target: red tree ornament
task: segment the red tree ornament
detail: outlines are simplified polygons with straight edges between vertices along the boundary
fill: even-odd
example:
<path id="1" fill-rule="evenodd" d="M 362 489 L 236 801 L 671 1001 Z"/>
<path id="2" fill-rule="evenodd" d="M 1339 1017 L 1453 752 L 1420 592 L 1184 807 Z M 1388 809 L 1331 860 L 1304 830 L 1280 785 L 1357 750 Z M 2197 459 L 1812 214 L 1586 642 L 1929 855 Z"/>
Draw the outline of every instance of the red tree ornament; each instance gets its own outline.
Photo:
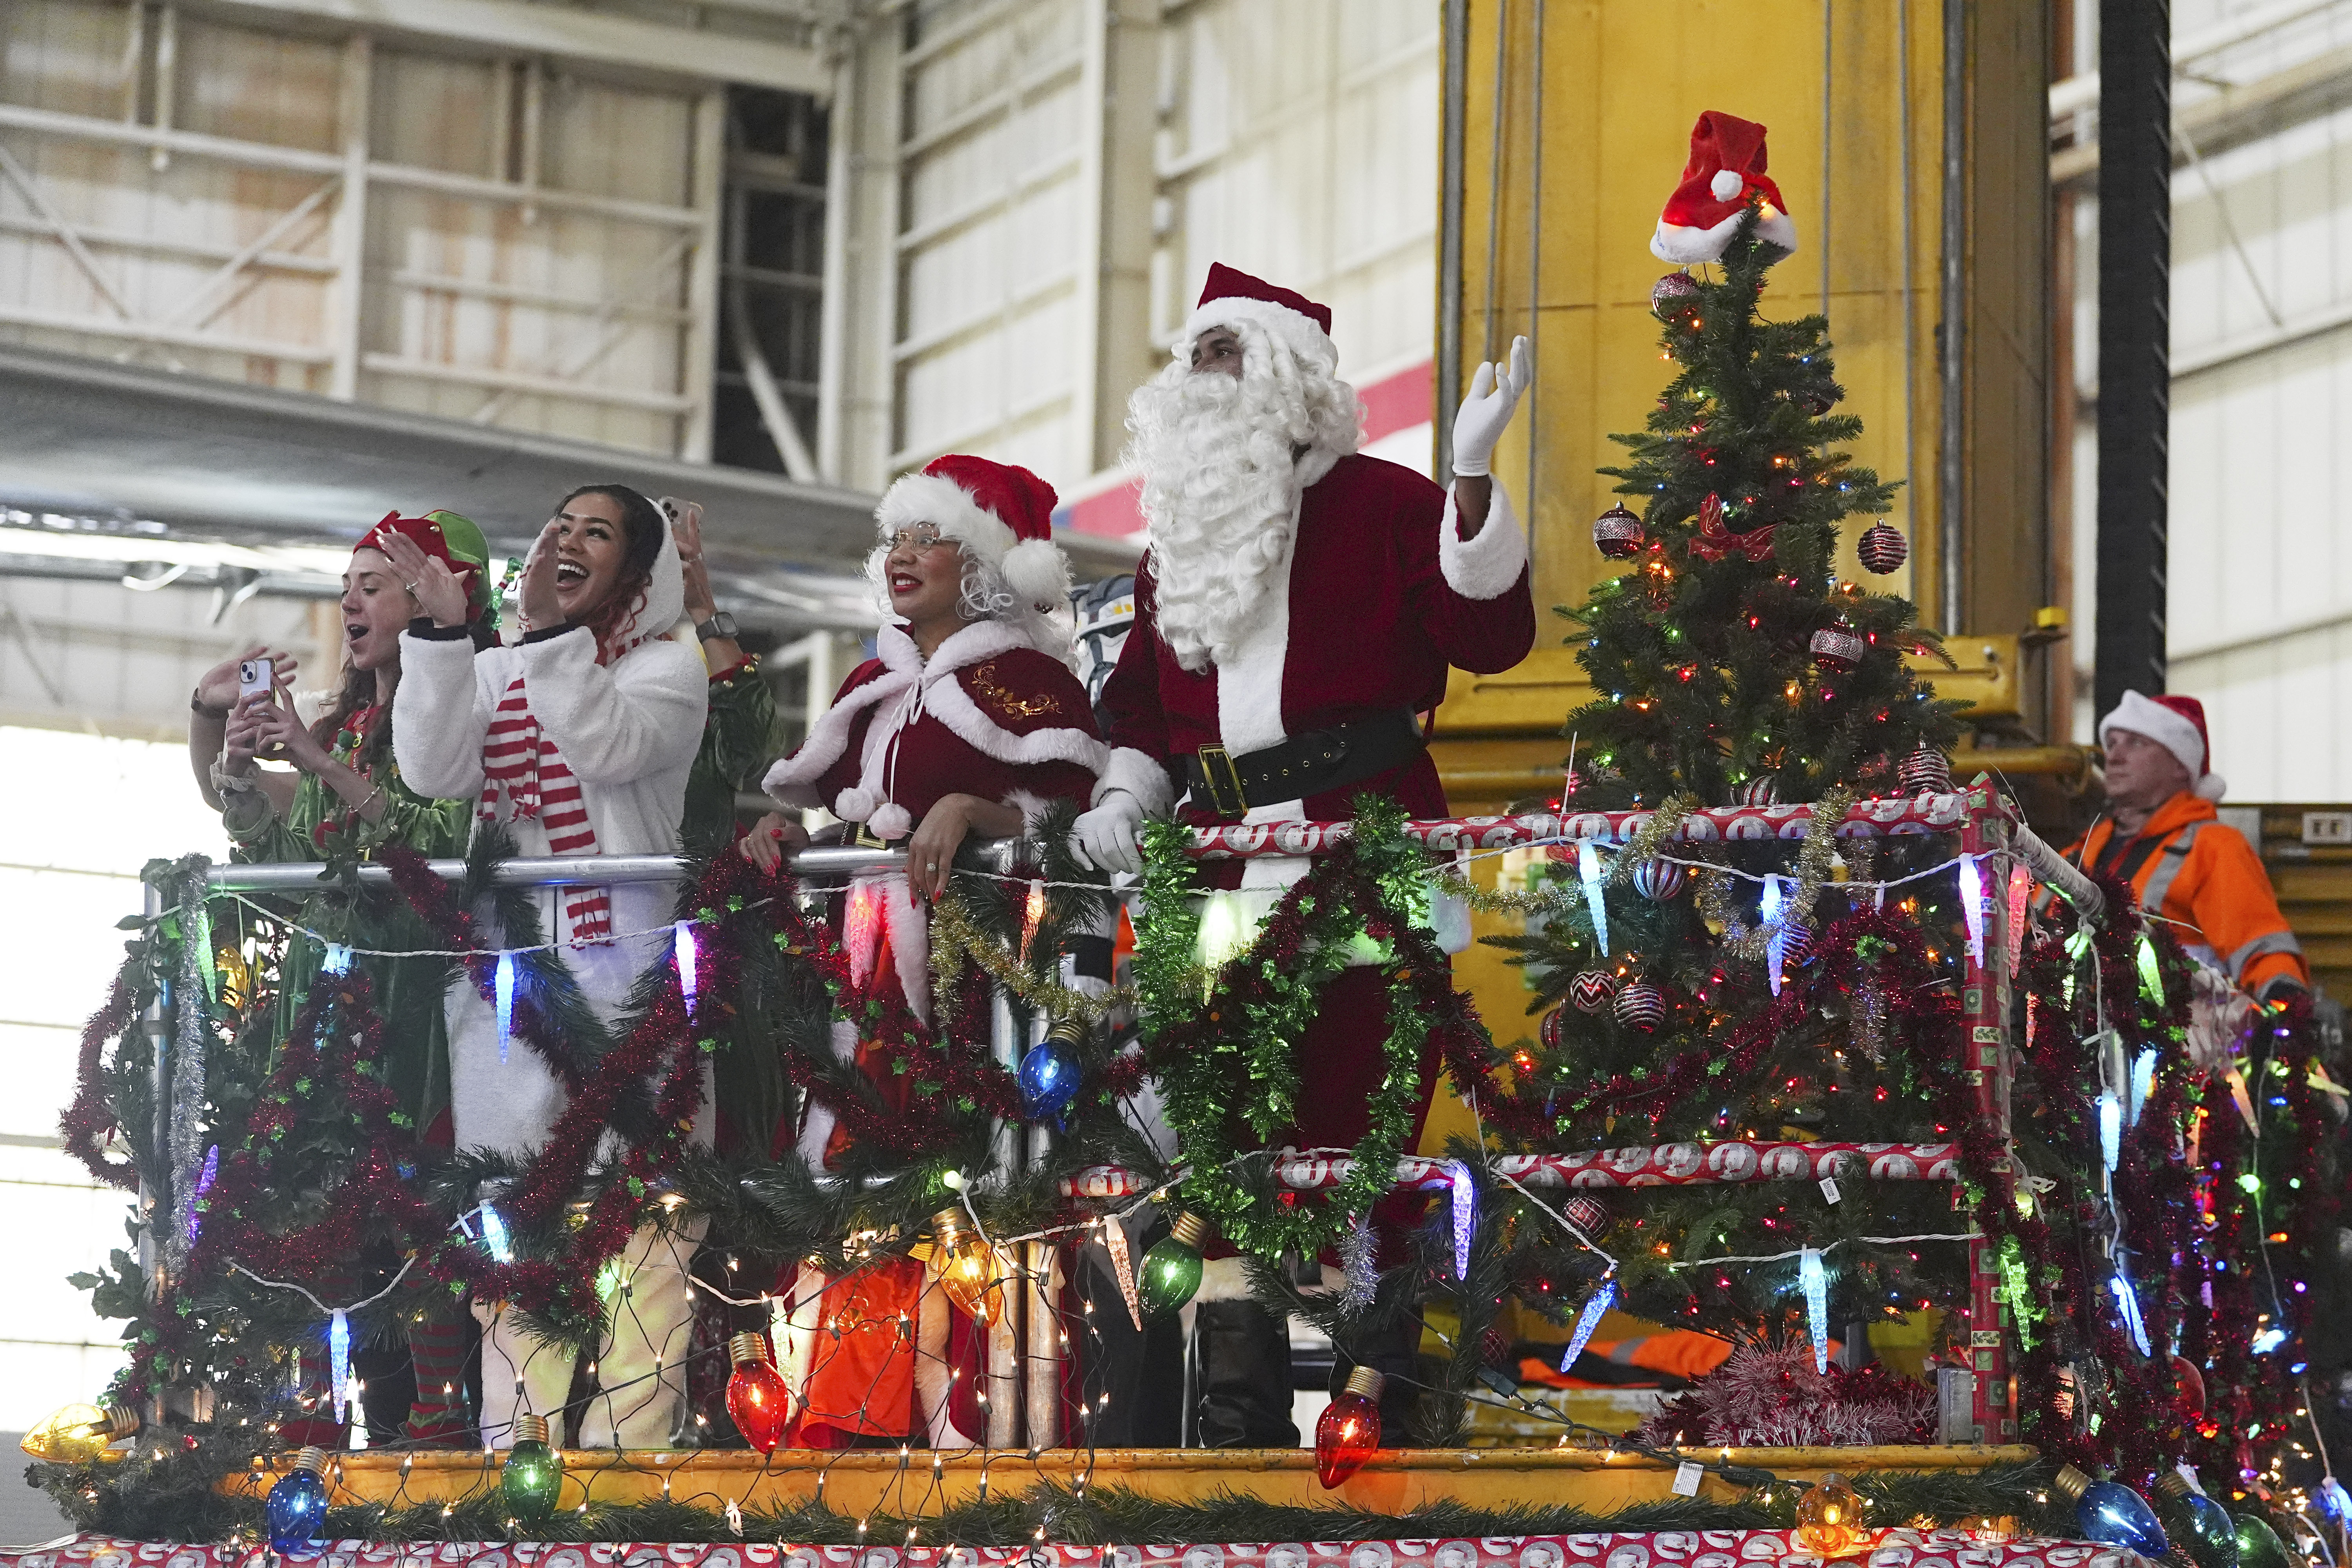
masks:
<path id="1" fill-rule="evenodd" d="M 1818 628 L 1811 637 L 1810 650 L 1817 666 L 1830 674 L 1842 674 L 1852 669 L 1861 659 L 1866 650 L 1866 644 L 1849 623 L 1842 619 L 1831 625 Z"/>
<path id="2" fill-rule="evenodd" d="M 1618 977 L 1607 970 L 1596 969 L 1580 973 L 1572 979 L 1569 994 L 1571 1003 L 1580 1010 L 1588 1014 L 1597 1014 L 1606 1007 L 1616 994 L 1620 984 Z"/>
<path id="3" fill-rule="evenodd" d="M 735 1334 L 729 1342 L 733 1368 L 724 1397 L 730 1417 L 751 1447 L 763 1454 L 771 1454 L 781 1444 L 791 1415 L 792 1396 L 782 1377 L 770 1361 L 766 1338 L 756 1331 Z"/>
<path id="4" fill-rule="evenodd" d="M 1948 793 L 1953 787 L 1948 760 L 1942 752 L 1923 744 L 1907 755 L 1897 767 L 1897 780 L 1906 795 Z"/>
<path id="5" fill-rule="evenodd" d="M 1671 321 L 1697 310 L 1700 286 L 1686 271 L 1677 270 L 1662 276 L 1654 286 L 1650 298 L 1653 311 L 1661 319 Z"/>
<path id="6" fill-rule="evenodd" d="M 1613 1005 L 1613 1011 L 1618 1021 L 1642 1033 L 1654 1033 L 1665 1019 L 1666 1008 L 1664 994 L 1656 987 L 1644 982 L 1638 982 L 1625 986 L 1617 993 Z"/>
<path id="7" fill-rule="evenodd" d="M 1864 531 L 1858 542 L 1859 555 L 1865 567 L 1874 574 L 1887 574 L 1897 571 L 1907 559 L 1907 542 L 1901 533 L 1882 520 Z"/>
<path id="8" fill-rule="evenodd" d="M 1621 503 L 1616 503 L 1598 517 L 1593 526 L 1593 538 L 1596 549 L 1608 559 L 1616 560 L 1629 559 L 1643 548 L 1646 536 L 1643 521 Z"/>
<path id="9" fill-rule="evenodd" d="M 1318 1421 L 1315 1440 L 1317 1474 L 1325 1489 L 1336 1489 L 1381 1446 L 1381 1421 L 1377 1403 L 1384 1383 L 1383 1375 L 1371 1368 L 1358 1366 L 1350 1371 L 1343 1392 L 1330 1402 Z"/>

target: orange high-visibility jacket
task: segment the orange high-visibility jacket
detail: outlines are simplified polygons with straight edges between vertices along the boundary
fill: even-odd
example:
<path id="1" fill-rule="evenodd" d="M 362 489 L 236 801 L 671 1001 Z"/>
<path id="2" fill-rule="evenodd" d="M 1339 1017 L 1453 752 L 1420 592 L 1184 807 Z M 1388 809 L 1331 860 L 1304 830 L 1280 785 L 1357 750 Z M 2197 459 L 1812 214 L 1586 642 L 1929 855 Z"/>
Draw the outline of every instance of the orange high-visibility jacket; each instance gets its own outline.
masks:
<path id="1" fill-rule="evenodd" d="M 2128 879 L 2141 907 L 2192 929 L 2174 932 L 2191 952 L 2223 969 L 2238 985 L 2259 998 L 2282 983 L 2308 987 L 2309 973 L 2302 951 L 2279 909 L 2269 878 L 2255 849 L 2239 831 L 2221 822 L 2214 803 L 2183 791 L 2160 806 L 2136 837 L 2116 842 L 2113 820 L 2102 817 L 2068 852 L 2076 864 Z"/>

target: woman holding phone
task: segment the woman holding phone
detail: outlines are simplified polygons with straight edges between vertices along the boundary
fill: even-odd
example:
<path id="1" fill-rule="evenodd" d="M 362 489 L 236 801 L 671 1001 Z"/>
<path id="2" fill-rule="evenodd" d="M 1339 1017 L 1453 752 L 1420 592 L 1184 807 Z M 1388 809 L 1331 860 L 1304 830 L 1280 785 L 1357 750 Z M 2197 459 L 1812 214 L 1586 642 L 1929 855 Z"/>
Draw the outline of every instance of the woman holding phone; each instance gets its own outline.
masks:
<path id="1" fill-rule="evenodd" d="M 281 649 L 257 647 L 207 672 L 192 697 L 191 752 L 208 798 L 219 807 L 239 861 L 275 863 L 311 861 L 398 844 L 431 857 L 461 854 L 469 827 L 466 802 L 428 798 L 405 784 L 392 752 L 393 714 L 402 672 L 400 637 L 416 607 L 385 551 L 394 539 L 440 562 L 463 592 L 465 636 L 477 646 L 495 640 L 486 542 L 475 524 L 453 513 L 436 510 L 418 519 L 389 514 L 356 544 L 343 579 L 344 662 L 341 685 L 324 715 L 306 726 L 289 700 L 297 661 Z M 385 1021 L 383 1069 L 403 1110 L 427 1139 L 446 1142 L 449 1078 L 441 1005 L 443 966 L 438 959 L 361 959 Z M 471 1336 L 462 1313 L 451 1310 L 409 1324 L 416 1388 L 406 1419 L 406 1436 L 420 1442 L 461 1444 L 472 1437 L 463 1402 L 463 1365 Z M 435 946 L 429 931 L 395 899 L 354 900 L 337 889 L 307 896 L 293 917 L 310 930 L 335 933 L 359 949 L 413 950 Z M 312 986 L 324 953 L 316 942 L 296 941 L 284 957 L 275 1037 L 282 1038 Z M 258 768 L 258 760 L 289 763 L 293 772 Z"/>
<path id="2" fill-rule="evenodd" d="M 478 650 L 467 635 L 464 586 L 443 563 L 406 541 L 392 541 L 388 558 L 421 610 L 401 637 L 404 687 L 394 727 L 394 753 L 411 785 L 436 795 L 474 801 L 476 826 L 502 828 L 525 858 L 675 853 L 688 774 L 704 733 L 708 680 L 696 651 L 667 637 L 684 607 L 679 558 L 666 518 L 647 498 L 625 486 L 598 484 L 565 496 L 537 540 L 520 576 L 521 639 Z M 599 1391 L 573 1440 L 589 1447 L 667 1447 L 684 1406 L 684 1367 L 691 1315 L 686 1273 L 700 1223 L 642 1226 L 620 1260 L 612 1324 L 596 1363 Z M 527 1043 L 503 1049 L 494 1007 L 462 976 L 446 992 L 456 1146 L 522 1158 L 541 1148 L 566 1103 L 562 1083 Z M 621 1013 L 636 977 L 666 953 L 676 885 L 664 882 L 548 889 L 540 896 L 541 940 L 553 942 L 588 1003 L 608 1020 Z M 572 1358 L 525 1329 L 503 1303 L 475 1302 L 484 1326 L 482 1440 L 510 1447 L 517 1414 L 545 1415 L 558 1430 L 572 1376 Z M 710 1110 L 707 1079 L 695 1136 L 709 1142 Z"/>

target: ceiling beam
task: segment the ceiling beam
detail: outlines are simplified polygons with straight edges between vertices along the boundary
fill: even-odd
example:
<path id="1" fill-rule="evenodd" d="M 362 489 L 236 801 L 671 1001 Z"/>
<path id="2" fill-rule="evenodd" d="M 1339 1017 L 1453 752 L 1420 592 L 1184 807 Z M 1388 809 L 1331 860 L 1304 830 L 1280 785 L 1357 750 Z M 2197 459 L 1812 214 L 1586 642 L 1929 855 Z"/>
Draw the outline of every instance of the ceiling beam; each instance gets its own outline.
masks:
<path id="1" fill-rule="evenodd" d="M 654 71 L 703 80 L 767 88 L 826 99 L 832 90 L 833 73 L 814 46 L 661 25 L 614 14 L 513 0 L 215 0 L 218 9 L 302 16 L 362 26 L 381 37 L 450 40 L 518 55 L 534 55 Z"/>
<path id="2" fill-rule="evenodd" d="M 2352 47 L 2319 54 L 2276 72 L 2181 106 L 2175 111 L 2174 166 L 2186 166 L 2191 146 L 2208 157 L 2331 111 L 2352 100 Z M 2100 167 L 2100 146 L 2096 141 L 2061 150 L 2051 156 L 2051 182 L 2055 187 L 2092 178 Z"/>

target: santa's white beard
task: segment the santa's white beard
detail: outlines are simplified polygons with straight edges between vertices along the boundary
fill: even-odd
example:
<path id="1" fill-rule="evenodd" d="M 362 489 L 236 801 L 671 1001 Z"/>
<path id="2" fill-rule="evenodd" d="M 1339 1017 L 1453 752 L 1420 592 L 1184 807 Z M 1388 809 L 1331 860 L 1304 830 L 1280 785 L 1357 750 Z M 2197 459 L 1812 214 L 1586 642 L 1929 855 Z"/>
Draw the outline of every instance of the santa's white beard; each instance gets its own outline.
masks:
<path id="1" fill-rule="evenodd" d="M 1159 635 L 1184 669 L 1228 660 L 1267 592 L 1284 577 L 1301 489 L 1298 447 L 1343 455 L 1355 449 L 1357 405 L 1352 388 L 1327 375 L 1299 376 L 1293 363 L 1286 374 L 1254 363 L 1244 379 L 1173 363 L 1132 395 L 1129 458 L 1143 472 L 1141 508 L 1150 526 Z"/>

